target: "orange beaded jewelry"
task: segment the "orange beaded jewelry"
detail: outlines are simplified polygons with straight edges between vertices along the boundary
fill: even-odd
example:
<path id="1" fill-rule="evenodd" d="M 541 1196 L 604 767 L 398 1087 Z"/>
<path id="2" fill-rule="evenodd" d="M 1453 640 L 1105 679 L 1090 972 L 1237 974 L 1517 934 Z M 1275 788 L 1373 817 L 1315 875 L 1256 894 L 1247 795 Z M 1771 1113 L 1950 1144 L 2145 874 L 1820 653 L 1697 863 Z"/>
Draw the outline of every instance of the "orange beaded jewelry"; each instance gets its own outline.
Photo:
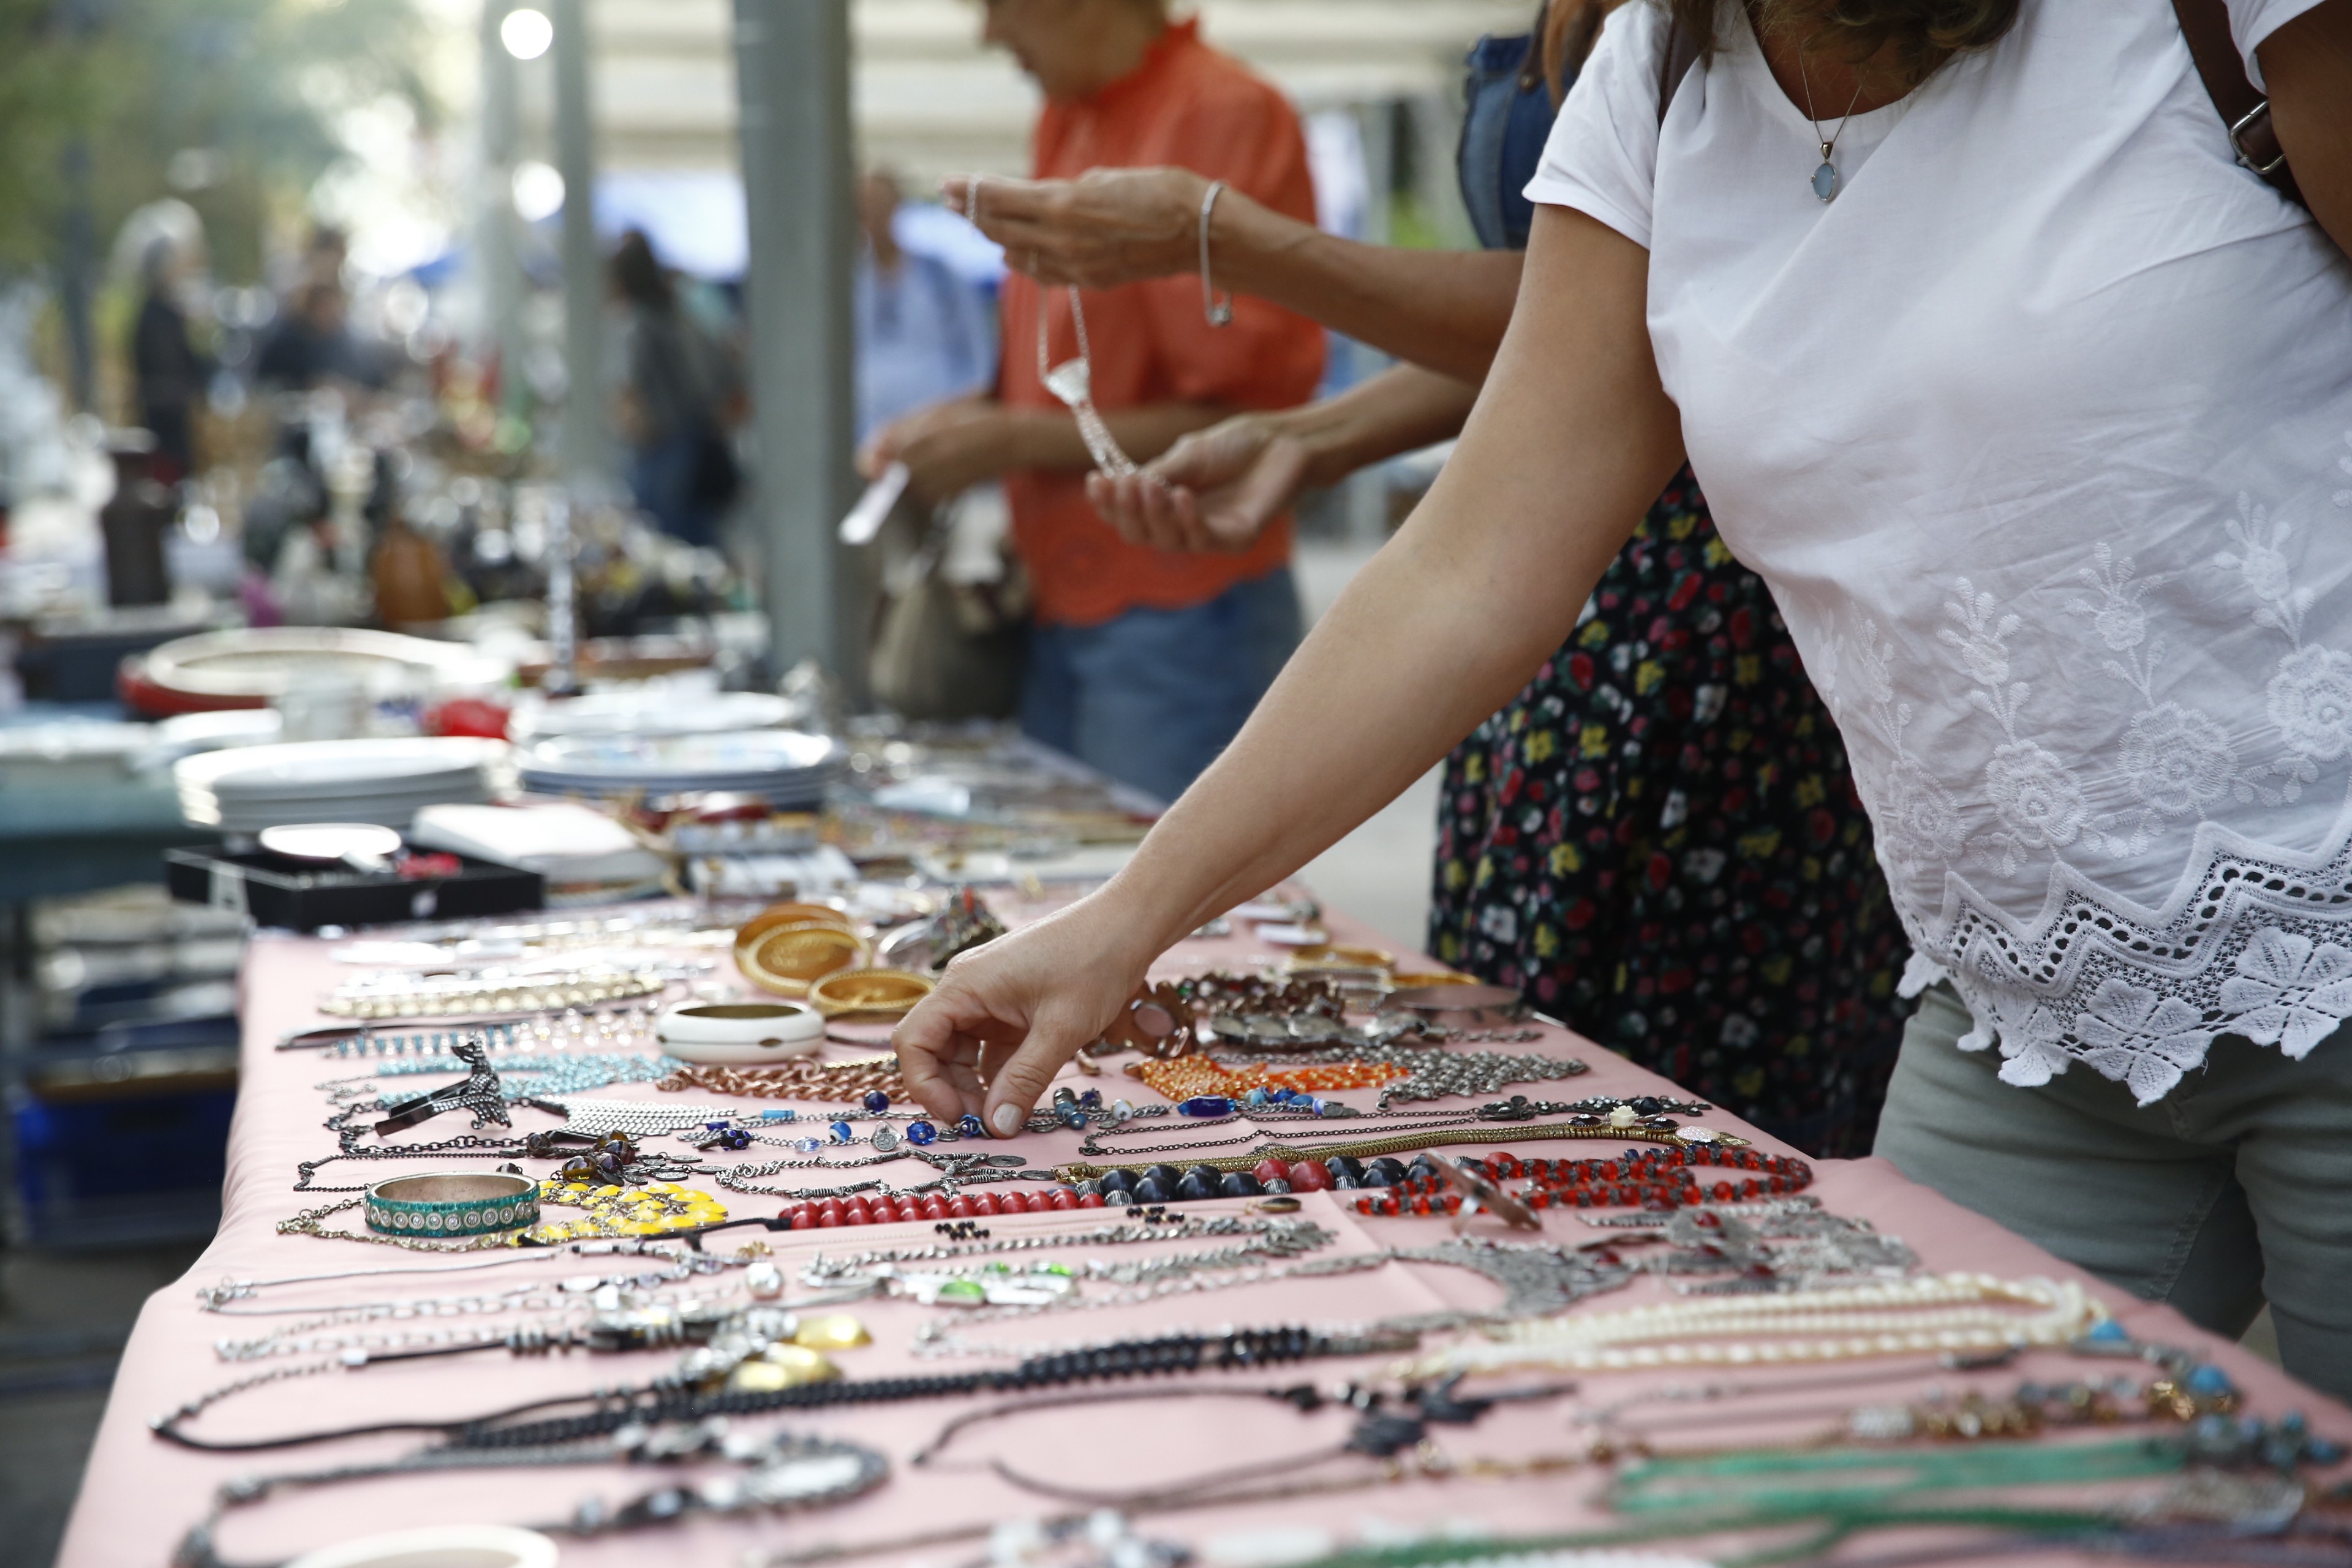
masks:
<path id="1" fill-rule="evenodd" d="M 1148 1060 L 1129 1065 L 1125 1070 L 1172 1102 L 1203 1095 L 1240 1099 L 1253 1089 L 1286 1089 L 1309 1092 L 1379 1087 L 1410 1075 L 1411 1068 L 1400 1064 L 1350 1060 L 1288 1068 L 1231 1068 L 1203 1057 L 1191 1056 L 1164 1060 Z"/>

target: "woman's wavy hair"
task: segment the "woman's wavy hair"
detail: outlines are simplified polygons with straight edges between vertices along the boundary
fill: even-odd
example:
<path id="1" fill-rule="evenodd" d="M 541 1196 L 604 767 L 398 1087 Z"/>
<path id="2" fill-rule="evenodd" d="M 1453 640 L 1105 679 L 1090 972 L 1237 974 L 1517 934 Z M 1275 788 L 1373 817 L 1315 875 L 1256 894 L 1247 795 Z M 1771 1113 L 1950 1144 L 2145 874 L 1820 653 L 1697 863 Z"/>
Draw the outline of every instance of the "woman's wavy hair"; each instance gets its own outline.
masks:
<path id="1" fill-rule="evenodd" d="M 1810 31 L 1822 49 L 1858 62 L 1892 45 L 1907 76 L 1918 80 L 1948 55 L 1989 48 L 2007 32 L 2018 16 L 2021 0 L 1753 0 L 1759 29 L 1795 28 Z M 1709 54 L 1725 14 L 1733 12 L 1741 0 L 1665 0 L 1676 24 L 1706 40 Z"/>

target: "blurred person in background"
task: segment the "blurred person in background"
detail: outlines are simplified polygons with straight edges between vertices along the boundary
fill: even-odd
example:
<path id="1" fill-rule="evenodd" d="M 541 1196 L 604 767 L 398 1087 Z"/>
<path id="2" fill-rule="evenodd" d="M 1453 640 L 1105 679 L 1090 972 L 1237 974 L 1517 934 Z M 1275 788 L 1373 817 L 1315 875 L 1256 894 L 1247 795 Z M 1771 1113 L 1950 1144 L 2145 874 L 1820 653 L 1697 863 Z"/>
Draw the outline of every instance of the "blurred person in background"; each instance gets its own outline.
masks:
<path id="1" fill-rule="evenodd" d="M 1274 519 L 1244 550 L 1209 556 L 1123 540 L 1087 503 L 1085 476 L 1095 464 L 1072 415 L 1044 385 L 1040 365 L 1088 358 L 1092 400 L 1121 448 L 1139 461 L 1239 410 L 1288 407 L 1310 396 L 1323 366 L 1323 335 L 1309 321 L 1262 300 L 1236 300 L 1228 324 L 1212 326 L 1192 279 L 1160 278 L 1077 295 L 1012 277 L 1002 297 L 1003 351 L 994 395 L 944 402 L 877 430 L 861 457 L 869 476 L 894 460 L 906 462 L 917 498 L 937 503 L 986 479 L 1003 479 L 1016 545 L 1034 584 L 1037 613 L 1021 705 L 1026 732 L 1161 799 L 1173 799 L 1234 735 L 1299 638 L 1301 615 L 1290 574 L 1288 516 Z M 1296 113 L 1276 89 L 1200 40 L 1197 22 L 1171 23 L 1162 0 L 988 0 L 984 40 L 1009 50 L 1046 96 L 1033 140 L 1036 177 L 1071 177 L 1090 168 L 1174 163 L 1303 222 L 1315 214 L 1304 139 Z M 984 208 L 991 181 L 971 181 Z"/>
<path id="2" fill-rule="evenodd" d="M 858 415 L 857 436 L 862 444 L 886 424 L 919 408 L 982 393 L 994 383 L 996 353 L 995 328 L 983 295 L 940 258 L 900 247 L 894 222 L 903 201 L 902 188 L 891 172 L 877 169 L 862 175 L 857 187 L 858 214 L 865 244 L 859 257 L 855 283 Z"/>
<path id="3" fill-rule="evenodd" d="M 1837 1156 L 1868 1152 L 1906 1011 L 1893 998 L 1905 949 L 1838 731 L 1808 679 L 1764 584 L 1726 550 L 1687 466 L 1670 483 L 1601 578 L 1577 628 L 1514 701 L 1480 724 L 1446 759 L 1427 942 L 1433 954 L 1486 981 L 1514 987 L 1579 1031 L 1809 1151 Z M 1285 412 L 1244 415 L 1185 437 L 1147 468 L 1140 491 L 1103 499 L 1123 536 L 1168 548 L 1217 552 L 1245 548 L 1301 489 L 1459 432 L 1511 313 L 1534 208 L 1525 195 L 1558 109 L 1614 0 L 1550 0 L 1528 36 L 1484 39 L 1470 54 L 1458 179 L 1484 253 L 1388 250 L 1332 237 L 1228 195 L 1213 212 L 1211 262 L 1217 284 L 1261 293 L 1408 362 L 1327 401 Z M 1098 287 L 1196 268 L 1202 182 L 1181 169 L 1100 171 L 1077 181 L 1001 187 L 980 216 L 982 228 L 1041 278 Z"/>
<path id="4" fill-rule="evenodd" d="M 726 427 L 732 377 L 725 353 L 679 300 L 677 289 L 642 230 L 631 229 L 622 237 L 610 262 L 611 283 L 625 312 L 625 346 L 619 361 L 625 368 L 617 423 L 631 448 L 626 478 L 638 504 L 664 531 L 688 543 L 708 547 L 716 544 L 719 521 L 740 484 Z"/>
<path id="5" fill-rule="evenodd" d="M 170 238 L 155 238 L 141 258 L 142 300 L 133 329 L 131 355 L 141 425 L 155 437 L 155 478 L 169 485 L 195 472 L 192 422 L 194 406 L 203 395 L 213 371 L 211 361 L 195 347 L 183 302 L 195 259 Z"/>
<path id="6" fill-rule="evenodd" d="M 313 277 L 297 287 L 288 308 L 265 342 L 256 361 L 255 380 L 263 385 L 289 391 L 309 391 L 332 383 L 360 388 L 378 388 L 385 383 L 384 368 L 373 353 L 354 336 L 349 325 L 349 296 L 339 277 Z"/>

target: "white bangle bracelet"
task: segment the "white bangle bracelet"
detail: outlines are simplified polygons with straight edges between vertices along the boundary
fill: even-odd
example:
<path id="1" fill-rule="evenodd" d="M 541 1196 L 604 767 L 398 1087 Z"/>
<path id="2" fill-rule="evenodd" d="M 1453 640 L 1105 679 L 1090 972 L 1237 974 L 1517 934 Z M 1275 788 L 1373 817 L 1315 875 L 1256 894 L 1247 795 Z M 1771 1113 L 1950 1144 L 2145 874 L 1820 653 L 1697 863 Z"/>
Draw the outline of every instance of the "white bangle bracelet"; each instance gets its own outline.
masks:
<path id="1" fill-rule="evenodd" d="M 1199 268 L 1202 283 L 1204 319 L 1212 328 L 1221 328 L 1230 324 L 1234 315 L 1231 291 L 1219 298 L 1213 283 L 1210 239 L 1212 216 L 1219 196 L 1225 187 L 1223 181 L 1212 181 L 1204 193 L 1199 213 L 1198 230 Z"/>
<path id="2" fill-rule="evenodd" d="M 685 1061 L 707 1065 L 753 1065 L 813 1055 L 821 1048 L 825 1028 L 824 1017 L 814 1006 L 793 1002 L 742 1002 L 679 1006 L 660 1014 L 655 1033 L 665 1052 Z"/>

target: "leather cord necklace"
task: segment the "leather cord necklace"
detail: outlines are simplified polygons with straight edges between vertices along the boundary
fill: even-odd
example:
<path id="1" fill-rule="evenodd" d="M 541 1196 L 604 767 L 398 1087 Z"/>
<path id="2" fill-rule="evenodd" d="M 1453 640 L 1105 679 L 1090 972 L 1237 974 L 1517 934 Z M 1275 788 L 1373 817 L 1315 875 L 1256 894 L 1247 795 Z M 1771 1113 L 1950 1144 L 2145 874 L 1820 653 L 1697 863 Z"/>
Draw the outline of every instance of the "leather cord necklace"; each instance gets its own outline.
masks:
<path id="1" fill-rule="evenodd" d="M 1573 1384 L 1548 1384 L 1465 1398 L 1458 1391 L 1458 1379 L 1406 1390 L 1392 1401 L 1375 1389 L 1351 1384 L 1329 1394 L 1308 1384 L 1251 1388 L 1188 1388 L 1105 1391 L 1003 1404 L 954 1417 L 908 1461 L 911 1468 L 928 1468 L 961 1435 L 979 1426 L 1032 1412 L 1172 1398 L 1244 1399 L 1285 1405 L 1305 1415 L 1337 1405 L 1359 1412 L 1349 1434 L 1339 1443 L 1276 1459 L 1255 1461 L 1133 1491 L 1115 1492 L 1076 1488 L 1024 1474 L 996 1457 L 985 1461 L 990 1471 L 1020 1489 L 1064 1502 L 1126 1510 L 1171 1506 L 1189 1497 L 1264 1477 L 1310 1469 L 1352 1455 L 1385 1461 L 1423 1443 L 1434 1425 L 1471 1426 L 1500 1404 L 1533 1404 L 1573 1393 Z"/>
<path id="2" fill-rule="evenodd" d="M 228 1510 L 257 1504 L 279 1492 L 389 1476 L 428 1474 L 471 1468 L 622 1463 L 668 1466 L 728 1458 L 746 1466 L 746 1475 L 663 1486 L 616 1506 L 591 1495 L 562 1519 L 531 1527 L 542 1532 L 590 1538 L 677 1522 L 695 1513 L 740 1514 L 762 1511 L 799 1511 L 846 1502 L 873 1489 L 888 1478 L 888 1461 L 879 1451 L 841 1439 L 779 1432 L 751 1443 L 729 1433 L 722 1423 L 704 1422 L 681 1429 L 645 1428 L 591 1440 L 494 1451 L 436 1446 L 393 1460 L 239 1479 L 217 1489 L 209 1511 L 182 1540 L 171 1561 L 179 1568 L 233 1568 L 218 1552 L 215 1536 Z"/>

